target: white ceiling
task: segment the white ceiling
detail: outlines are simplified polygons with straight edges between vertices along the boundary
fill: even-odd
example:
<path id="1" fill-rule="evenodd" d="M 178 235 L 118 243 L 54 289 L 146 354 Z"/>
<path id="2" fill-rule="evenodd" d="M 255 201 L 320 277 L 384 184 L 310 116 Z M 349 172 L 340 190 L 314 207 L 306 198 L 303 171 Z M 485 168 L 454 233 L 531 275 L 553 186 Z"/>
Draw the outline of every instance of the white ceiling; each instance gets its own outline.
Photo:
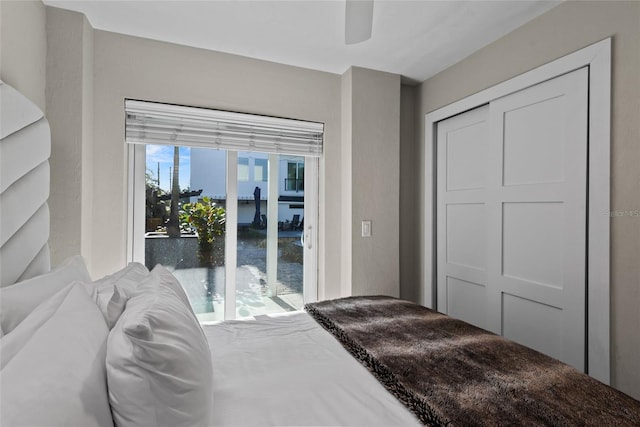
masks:
<path id="1" fill-rule="evenodd" d="M 344 45 L 345 2 L 341 0 L 276 1 L 272 0 L 245 1 L 231 0 L 190 1 L 54 0 L 43 0 L 47 5 L 83 12 L 94 28 L 261 59 L 286 64 L 341 74 L 352 65 L 400 74 L 408 82 L 421 82 L 557 5 L 561 0 L 545 1 L 514 0 L 508 1 L 485 1 L 375 0 L 372 36 L 370 40 L 354 45 Z"/>

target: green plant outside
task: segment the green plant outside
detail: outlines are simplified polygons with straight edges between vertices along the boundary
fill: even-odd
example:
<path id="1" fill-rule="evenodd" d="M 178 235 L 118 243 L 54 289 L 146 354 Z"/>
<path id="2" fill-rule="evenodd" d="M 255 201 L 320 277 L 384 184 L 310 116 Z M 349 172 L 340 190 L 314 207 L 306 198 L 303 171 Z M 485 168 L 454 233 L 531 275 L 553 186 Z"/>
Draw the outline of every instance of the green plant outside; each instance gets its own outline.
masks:
<path id="1" fill-rule="evenodd" d="M 197 233 L 198 243 L 198 257 L 202 265 L 211 265 L 215 262 L 214 258 L 214 243 L 217 237 L 223 235 L 225 229 L 226 217 L 226 213 L 224 208 L 217 206 L 215 202 L 208 197 L 203 197 L 200 201 L 193 203 L 187 203 L 182 206 L 182 210 L 180 214 L 180 220 L 184 228 L 194 229 Z"/>

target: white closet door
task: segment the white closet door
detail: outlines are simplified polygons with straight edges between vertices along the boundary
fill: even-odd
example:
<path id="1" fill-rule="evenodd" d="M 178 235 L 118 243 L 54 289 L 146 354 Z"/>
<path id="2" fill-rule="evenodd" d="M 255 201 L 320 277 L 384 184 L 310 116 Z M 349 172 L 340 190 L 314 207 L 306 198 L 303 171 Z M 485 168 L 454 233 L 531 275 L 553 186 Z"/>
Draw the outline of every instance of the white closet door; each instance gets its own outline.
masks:
<path id="1" fill-rule="evenodd" d="M 581 69 L 491 102 L 488 109 L 488 125 L 480 125 L 479 115 L 486 114 L 486 107 L 448 119 L 438 125 L 438 306 L 441 310 L 550 355 L 583 370 L 585 365 L 586 225 L 587 164 L 588 70 Z M 461 155 L 448 146 L 467 128 L 466 144 L 474 147 L 471 152 Z M 468 118 L 475 128 L 461 126 L 453 133 L 456 123 L 461 124 Z M 465 178 L 464 185 L 458 185 L 455 171 L 461 171 Z M 478 177 L 472 191 L 469 182 L 474 176 Z M 471 164 L 464 164 L 463 156 L 473 160 Z M 486 135 L 486 142 L 478 142 L 481 135 Z M 466 274 L 474 268 L 474 276 Z"/>
<path id="2" fill-rule="evenodd" d="M 452 316 L 484 328 L 488 328 L 487 309 L 487 268 L 486 191 L 489 144 L 489 106 L 484 106 L 451 118 L 439 123 L 437 136 L 438 176 L 437 182 L 438 204 L 438 239 L 437 248 L 438 270 L 438 309 Z"/>
<path id="3" fill-rule="evenodd" d="M 488 198 L 488 232 L 494 237 L 488 250 L 488 279 L 493 288 L 489 310 L 502 314 L 492 316 L 490 329 L 500 332 L 506 337 L 541 351 L 583 370 L 585 350 L 586 232 L 588 85 L 588 70 L 582 69 L 491 102 L 490 159 L 491 183 Z"/>

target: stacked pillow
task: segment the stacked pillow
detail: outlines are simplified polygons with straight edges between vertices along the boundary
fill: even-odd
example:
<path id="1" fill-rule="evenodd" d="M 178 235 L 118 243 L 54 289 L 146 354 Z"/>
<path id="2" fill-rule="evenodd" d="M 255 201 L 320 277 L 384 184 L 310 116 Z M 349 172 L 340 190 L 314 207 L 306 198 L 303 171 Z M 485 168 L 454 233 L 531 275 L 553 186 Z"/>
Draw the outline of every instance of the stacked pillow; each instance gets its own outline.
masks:
<path id="1" fill-rule="evenodd" d="M 126 267 L 113 274 L 92 282 L 82 257 L 78 255 L 65 260 L 61 265 L 49 273 L 0 289 L 0 336 L 9 333 L 33 311 L 36 307 L 73 282 L 83 283 L 87 292 L 99 307 L 108 325 L 111 329 L 124 309 L 126 300 L 117 290 L 131 294 L 142 280 L 149 275 L 148 269 L 140 263 L 131 263 Z"/>
<path id="2" fill-rule="evenodd" d="M 40 304 L 74 281 L 89 283 L 91 279 L 84 262 L 82 256 L 75 256 L 66 260 L 57 268 L 46 274 L 5 287 L 0 289 L 0 323 L 3 334 L 8 334 Z"/>
<path id="3" fill-rule="evenodd" d="M 111 275 L 92 283 L 81 256 L 69 259 L 50 273 L 0 289 L 0 337 L 4 331 L 0 361 L 2 390 L 0 425 L 65 425 L 104 426 L 149 425 L 194 426 L 210 424 L 212 413 L 212 365 L 207 341 L 181 285 L 169 271 L 158 265 L 150 274 L 144 265 L 133 263 Z"/>
<path id="4" fill-rule="evenodd" d="M 86 291 L 84 283 L 76 282 L 65 287 L 43 302 L 10 332 L 2 338 L 2 369 L 0 373 L 0 382 L 2 386 L 0 425 L 7 426 L 113 426 L 107 395 L 105 360 L 108 329 L 100 311 Z"/>
<path id="5" fill-rule="evenodd" d="M 106 276 L 94 282 L 93 298 L 103 314 L 105 319 L 110 329 L 113 327 L 124 310 L 126 305 L 127 295 L 131 295 L 135 290 L 138 284 L 149 275 L 148 269 L 143 265 L 139 263 L 130 263 L 128 266 L 111 275 Z"/>
<path id="6" fill-rule="evenodd" d="M 201 426 L 210 424 L 212 417 L 212 394 L 213 386 L 211 357 L 207 341 L 182 287 L 172 274 L 161 266 L 156 266 L 128 297 L 126 308 L 109 335 L 107 349 L 107 374 L 111 407 L 115 424 L 119 426 Z"/>

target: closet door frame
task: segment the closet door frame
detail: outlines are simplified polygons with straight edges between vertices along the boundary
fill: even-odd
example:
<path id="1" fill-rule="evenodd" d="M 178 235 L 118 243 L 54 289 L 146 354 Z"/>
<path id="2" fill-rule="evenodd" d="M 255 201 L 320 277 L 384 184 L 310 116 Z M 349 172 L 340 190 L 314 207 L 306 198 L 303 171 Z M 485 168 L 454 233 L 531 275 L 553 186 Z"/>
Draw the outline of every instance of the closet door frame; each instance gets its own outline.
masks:
<path id="1" fill-rule="evenodd" d="M 588 132 L 589 136 L 588 169 L 588 205 L 587 298 L 587 337 L 586 372 L 591 376 L 610 385 L 610 218 L 607 214 L 610 210 L 610 139 L 611 37 L 601 41 L 439 109 L 425 115 L 424 184 L 424 217 L 422 291 L 422 304 L 437 310 L 437 257 L 436 214 L 437 210 L 436 193 L 437 183 L 436 154 L 437 122 L 490 102 L 496 99 L 535 85 L 583 67 L 589 67 L 589 102 Z"/>

